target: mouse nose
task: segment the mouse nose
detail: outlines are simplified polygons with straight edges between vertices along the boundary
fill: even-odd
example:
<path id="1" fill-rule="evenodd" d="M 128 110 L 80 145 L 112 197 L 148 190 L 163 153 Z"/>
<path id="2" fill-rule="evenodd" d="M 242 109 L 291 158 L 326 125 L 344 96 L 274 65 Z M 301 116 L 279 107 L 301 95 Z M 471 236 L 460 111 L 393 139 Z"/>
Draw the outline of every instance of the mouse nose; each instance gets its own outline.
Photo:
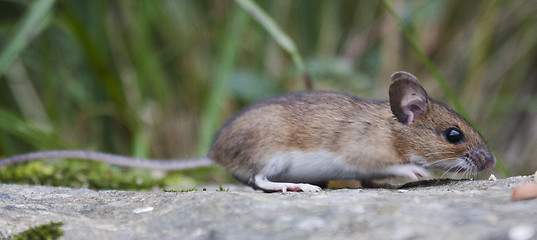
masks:
<path id="1" fill-rule="evenodd" d="M 477 147 L 475 148 L 469 152 L 469 158 L 470 160 L 477 169 L 477 171 L 481 171 L 492 167 L 495 165 L 496 159 L 494 155 L 488 148 L 489 147 Z"/>

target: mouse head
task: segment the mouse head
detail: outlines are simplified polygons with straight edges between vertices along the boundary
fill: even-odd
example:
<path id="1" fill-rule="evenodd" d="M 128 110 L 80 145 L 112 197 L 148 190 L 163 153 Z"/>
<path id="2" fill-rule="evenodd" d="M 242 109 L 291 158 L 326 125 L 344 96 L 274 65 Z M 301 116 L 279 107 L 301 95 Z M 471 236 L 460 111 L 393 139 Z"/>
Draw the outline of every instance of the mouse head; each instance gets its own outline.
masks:
<path id="1" fill-rule="evenodd" d="M 392 132 L 395 146 L 399 153 L 411 162 L 429 168 L 438 168 L 451 171 L 480 171 L 493 166 L 495 162 L 495 157 L 489 149 L 481 135 L 475 130 L 470 125 L 464 118 L 446 105 L 428 97 L 426 92 L 416 77 L 409 73 L 403 72 L 397 72 L 392 75 L 392 83 L 389 90 L 390 107 L 395 119 Z"/>

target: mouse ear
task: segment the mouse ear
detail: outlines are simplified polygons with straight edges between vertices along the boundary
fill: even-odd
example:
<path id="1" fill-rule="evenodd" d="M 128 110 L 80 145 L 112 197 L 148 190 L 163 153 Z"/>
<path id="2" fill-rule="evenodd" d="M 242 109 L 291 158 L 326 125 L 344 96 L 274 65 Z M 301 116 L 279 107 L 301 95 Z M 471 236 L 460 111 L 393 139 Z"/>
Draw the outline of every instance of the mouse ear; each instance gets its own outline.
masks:
<path id="1" fill-rule="evenodd" d="M 423 115 L 427 112 L 427 94 L 423 87 L 420 84 L 417 78 L 411 74 L 406 72 L 397 72 L 391 75 L 392 83 L 389 89 L 390 106 L 392 112 L 399 121 L 406 124 L 411 124 L 416 119 Z"/>

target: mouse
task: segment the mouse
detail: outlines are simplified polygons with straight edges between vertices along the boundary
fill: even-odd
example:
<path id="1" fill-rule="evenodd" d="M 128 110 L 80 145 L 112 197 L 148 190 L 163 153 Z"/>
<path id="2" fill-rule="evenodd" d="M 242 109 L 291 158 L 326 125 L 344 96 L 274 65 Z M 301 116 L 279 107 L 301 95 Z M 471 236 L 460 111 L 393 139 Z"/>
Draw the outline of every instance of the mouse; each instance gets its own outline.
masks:
<path id="1" fill-rule="evenodd" d="M 346 93 L 323 91 L 295 92 L 262 100 L 246 108 L 229 120 L 216 134 L 207 157 L 165 160 L 134 158 L 91 151 L 73 150 L 42 151 L 15 156 L 0 161 L 0 166 L 36 159 L 53 158 L 74 158 L 94 160 L 125 166 L 169 170 L 179 170 L 219 164 L 240 182 L 265 192 L 285 192 L 289 191 L 318 192 L 332 180 L 358 180 L 365 185 L 374 184 L 374 180 L 396 177 L 404 177 L 414 180 L 432 177 L 428 169 L 461 172 L 476 172 L 493 167 L 496 159 L 483 138 L 464 118 L 447 105 L 429 97 L 417 78 L 408 72 L 399 71 L 391 75 L 391 84 L 388 91 L 389 100 L 366 100 Z"/>

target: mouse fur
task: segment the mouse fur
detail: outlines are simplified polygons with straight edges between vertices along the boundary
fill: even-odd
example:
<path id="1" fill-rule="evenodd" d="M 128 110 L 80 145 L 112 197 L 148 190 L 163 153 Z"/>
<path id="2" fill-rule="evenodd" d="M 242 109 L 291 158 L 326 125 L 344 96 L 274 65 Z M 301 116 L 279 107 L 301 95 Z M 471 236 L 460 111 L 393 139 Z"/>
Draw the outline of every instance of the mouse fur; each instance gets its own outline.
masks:
<path id="1" fill-rule="evenodd" d="M 389 101 L 376 101 L 366 100 L 343 93 L 318 91 L 293 93 L 264 100 L 246 109 L 228 122 L 216 136 L 210 152 L 209 157 L 229 170 L 236 179 L 255 188 L 267 191 L 284 191 L 288 190 L 319 191 L 314 187 L 294 184 L 322 184 L 330 180 L 349 179 L 366 181 L 390 177 L 409 177 L 416 180 L 418 176 L 428 176 L 427 168 L 437 168 L 453 171 L 478 171 L 494 166 L 495 159 L 481 135 L 474 130 L 467 121 L 446 105 L 428 97 L 415 76 L 405 72 L 393 73 Z M 451 129 L 457 131 L 462 135 L 462 139 L 454 143 L 449 142 L 445 135 Z"/>

